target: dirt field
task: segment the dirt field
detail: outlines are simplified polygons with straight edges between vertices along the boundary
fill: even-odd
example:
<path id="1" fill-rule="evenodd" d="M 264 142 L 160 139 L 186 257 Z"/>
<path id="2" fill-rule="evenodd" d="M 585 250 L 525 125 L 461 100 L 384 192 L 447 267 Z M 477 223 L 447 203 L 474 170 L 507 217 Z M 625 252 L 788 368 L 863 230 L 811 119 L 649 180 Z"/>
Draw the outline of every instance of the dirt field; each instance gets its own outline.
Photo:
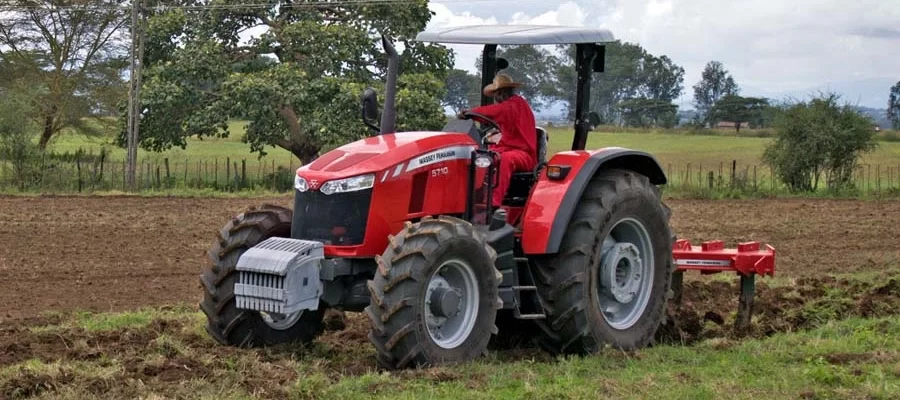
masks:
<path id="1" fill-rule="evenodd" d="M 198 199 L 103 197 L 15 198 L 0 198 L 0 290 L 0 367 L 19 365 L 0 376 L 0 399 L 46 395 L 68 397 L 134 398 L 157 394 L 178 398 L 204 393 L 250 393 L 264 397 L 318 398 L 333 385 L 376 370 L 375 355 L 367 340 L 368 322 L 364 316 L 350 313 L 344 321 L 329 317 L 326 331 L 310 349 L 276 347 L 251 351 L 218 345 L 202 330 L 203 319 L 196 307 L 200 292 L 197 278 L 214 232 L 232 215 L 263 201 L 289 205 L 290 197 L 267 199 Z M 896 317 L 900 304 L 900 245 L 900 201 L 870 202 L 821 200 L 756 200 L 748 201 L 672 201 L 673 224 L 680 238 L 692 240 L 723 239 L 730 245 L 747 239 L 772 243 L 778 249 L 778 285 L 770 286 L 767 279 L 759 279 L 754 322 L 750 330 L 733 331 L 730 323 L 737 305 L 736 278 L 700 280 L 696 274 L 688 275 L 682 305 L 669 309 L 671 318 L 657 336 L 658 342 L 688 344 L 712 338 L 727 348 L 739 339 L 818 327 L 825 322 L 855 317 Z M 539 350 L 523 326 L 501 323 L 500 336 L 491 341 L 496 365 L 519 361 L 554 363 L 552 356 Z M 426 385 L 461 382 L 472 391 L 491 386 L 488 374 L 443 368 L 398 372 L 401 382 L 422 382 Z M 143 306 L 160 306 L 151 316 L 80 317 L 66 314 L 39 315 L 46 311 L 130 311 Z M 828 354 L 828 363 L 839 365 L 845 356 L 871 361 L 875 368 L 895 362 L 894 353 Z M 368 382 L 363 394 L 378 394 L 384 387 Z"/>
<path id="2" fill-rule="evenodd" d="M 290 206 L 290 197 L 266 199 L 205 199 L 106 197 L 0 197 L 0 275 L 8 278 L 0 280 L 0 319 L 14 319 L 35 315 L 43 311 L 65 311 L 77 309 L 96 311 L 126 310 L 139 307 L 198 301 L 200 292 L 197 277 L 206 260 L 205 253 L 217 229 L 232 215 L 263 201 Z M 703 240 L 721 239 L 731 246 L 738 241 L 755 240 L 771 243 L 778 251 L 777 272 L 779 277 L 797 278 L 865 271 L 876 273 L 897 268 L 900 257 L 900 201 L 850 201 L 798 199 L 792 200 L 704 201 L 671 201 L 674 227 L 679 237 L 698 243 Z"/>

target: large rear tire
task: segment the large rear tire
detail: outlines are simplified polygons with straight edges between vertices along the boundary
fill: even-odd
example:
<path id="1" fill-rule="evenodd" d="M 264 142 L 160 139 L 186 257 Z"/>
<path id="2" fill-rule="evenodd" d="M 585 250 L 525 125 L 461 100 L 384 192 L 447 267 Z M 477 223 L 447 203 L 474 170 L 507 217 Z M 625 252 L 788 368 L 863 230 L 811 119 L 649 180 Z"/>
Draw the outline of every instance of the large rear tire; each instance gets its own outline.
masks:
<path id="1" fill-rule="evenodd" d="M 322 332 L 324 308 L 314 311 L 306 310 L 290 315 L 274 315 L 237 308 L 234 293 L 234 286 L 237 276 L 235 269 L 238 259 L 246 250 L 271 237 L 290 237 L 292 211 L 286 208 L 267 204 L 239 215 L 226 224 L 217 234 L 217 240 L 208 253 L 210 263 L 199 279 L 204 289 L 204 297 L 200 305 L 208 320 L 206 331 L 220 343 L 240 347 L 251 347 L 290 343 L 307 344 Z"/>
<path id="2" fill-rule="evenodd" d="M 539 291 L 546 304 L 548 334 L 544 343 L 560 353 L 593 354 L 608 346 L 624 350 L 631 350 L 649 345 L 664 319 L 673 265 L 671 261 L 672 237 L 668 222 L 670 211 L 661 201 L 659 191 L 645 176 L 626 170 L 604 170 L 595 175 L 586 187 L 567 227 L 558 254 L 537 260 L 537 278 Z"/>
<path id="3" fill-rule="evenodd" d="M 495 324 L 497 312 L 502 303 L 498 294 L 498 286 L 502 276 L 493 263 L 497 254 L 487 243 L 484 237 L 468 222 L 457 218 L 443 216 L 438 219 L 426 218 L 416 224 L 408 223 L 404 229 L 390 239 L 390 243 L 384 254 L 376 259 L 379 268 L 368 285 L 372 299 L 365 311 L 370 320 L 371 329 L 368 336 L 376 350 L 379 364 L 386 369 L 394 369 L 466 362 L 484 354 L 492 334 L 498 333 Z"/>

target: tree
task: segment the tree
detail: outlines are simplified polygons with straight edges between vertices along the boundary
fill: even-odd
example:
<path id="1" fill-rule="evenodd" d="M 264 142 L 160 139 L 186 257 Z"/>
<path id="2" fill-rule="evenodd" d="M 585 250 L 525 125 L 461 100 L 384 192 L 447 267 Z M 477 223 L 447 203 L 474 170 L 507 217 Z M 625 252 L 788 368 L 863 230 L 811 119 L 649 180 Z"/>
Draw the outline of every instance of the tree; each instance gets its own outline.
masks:
<path id="1" fill-rule="evenodd" d="M 510 75 L 514 81 L 524 83 L 519 92 L 527 99 L 534 110 L 538 111 L 558 100 L 562 94 L 556 72 L 560 61 L 554 54 L 544 47 L 529 45 L 507 45 L 505 46 L 498 46 L 496 56 L 505 58 L 509 63 L 508 69 L 501 71 Z M 482 71 L 483 61 L 480 55 L 476 61 L 476 68 Z"/>
<path id="2" fill-rule="evenodd" d="M 891 87 L 890 92 L 887 109 L 888 118 L 891 122 L 893 128 L 899 130 L 900 130 L 900 80 L 895 85 Z"/>
<path id="3" fill-rule="evenodd" d="M 720 61 L 709 61 L 701 74 L 702 78 L 698 83 L 693 86 L 694 92 L 694 104 L 704 121 L 714 126 L 715 120 L 714 116 L 710 111 L 717 102 L 724 96 L 729 95 L 738 95 L 739 89 L 733 78 Z"/>
<path id="4" fill-rule="evenodd" d="M 776 139 L 765 148 L 763 160 L 772 167 L 779 178 L 783 182 L 793 191 L 816 191 L 823 173 L 826 177 L 829 189 L 838 190 L 850 187 L 852 175 L 862 154 L 872 150 L 876 147 L 871 119 L 848 105 L 838 106 L 838 95 L 830 94 L 815 98 L 808 102 L 803 102 L 788 106 L 780 112 L 776 119 L 775 126 L 777 134 Z"/>
<path id="5" fill-rule="evenodd" d="M 655 127 L 672 128 L 677 122 L 677 106 L 669 101 L 644 98 L 633 98 L 624 100 L 619 103 L 619 108 L 622 115 L 623 122 L 626 126 L 643 127 Z"/>
<path id="6" fill-rule="evenodd" d="M 476 75 L 471 74 L 464 70 L 456 69 L 452 69 L 448 74 L 445 87 L 446 91 L 443 101 L 443 105 L 450 107 L 457 113 L 462 110 L 472 108 L 480 103 L 480 86 L 481 82 L 480 78 Z"/>
<path id="7" fill-rule="evenodd" d="M 145 149 L 160 151 L 175 146 L 186 147 L 186 137 L 225 136 L 230 134 L 227 123 L 231 117 L 249 118 L 244 137 L 254 152 L 264 155 L 266 146 L 276 146 L 290 151 L 306 164 L 323 150 L 369 134 L 359 117 L 359 95 L 365 87 L 383 87 L 388 58 L 378 44 L 378 36 L 384 34 L 403 47 L 397 93 L 397 129 L 439 129 L 444 120 L 441 101 L 444 97 L 444 81 L 454 58 L 447 48 L 411 41 L 432 16 L 424 0 L 405 2 L 401 5 L 358 2 L 318 2 L 302 3 L 271 0 L 262 2 L 268 6 L 241 7 L 235 2 L 232 7 L 203 8 L 167 7 L 151 8 L 146 48 L 141 145 Z M 266 30 L 258 37 L 243 43 L 239 34 L 257 26 Z M 177 5 L 194 5 L 194 0 L 180 0 Z"/>
<path id="8" fill-rule="evenodd" d="M 64 0 L 23 0 L 7 2 L 10 8 L 0 14 L 0 66 L 6 79 L 0 78 L 0 85 L 13 90 L 16 85 L 27 84 L 32 88 L 28 99 L 30 112 L 24 115 L 42 127 L 38 147 L 45 149 L 51 138 L 70 127 L 85 133 L 96 131 L 84 118 L 114 115 L 116 102 L 124 96 L 126 89 L 120 75 L 126 68 L 124 37 L 120 34 L 127 21 L 127 9 L 121 8 L 125 0 L 87 0 L 75 2 Z"/>
<path id="9" fill-rule="evenodd" d="M 665 55 L 658 57 L 651 54 L 637 44 L 615 41 L 606 44 L 605 72 L 594 74 L 591 87 L 590 110 L 596 112 L 604 123 L 611 123 L 624 118 L 620 105 L 623 101 L 636 98 L 665 101 L 670 103 L 682 94 L 684 70 Z M 559 48 L 563 53 L 556 75 L 560 86 L 565 89 L 559 97 L 568 103 L 568 119 L 574 119 L 574 112 L 577 78 L 575 66 L 576 45 L 566 45 Z"/>
<path id="10" fill-rule="evenodd" d="M 742 123 L 751 122 L 755 125 L 760 125 L 763 118 L 763 112 L 768 103 L 766 99 L 750 97 L 743 97 L 732 94 L 727 94 L 715 103 L 711 111 L 713 119 L 734 122 L 736 131 L 739 132 Z"/>

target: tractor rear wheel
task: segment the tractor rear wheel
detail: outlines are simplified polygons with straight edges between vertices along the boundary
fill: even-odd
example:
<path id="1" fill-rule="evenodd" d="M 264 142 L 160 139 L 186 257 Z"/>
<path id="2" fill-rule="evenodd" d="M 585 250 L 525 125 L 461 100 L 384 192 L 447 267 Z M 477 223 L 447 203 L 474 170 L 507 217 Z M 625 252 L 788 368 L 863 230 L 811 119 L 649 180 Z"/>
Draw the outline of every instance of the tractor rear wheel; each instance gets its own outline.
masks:
<path id="1" fill-rule="evenodd" d="M 371 298 L 370 305 L 364 310 L 370 321 L 371 327 L 368 337 L 375 347 L 379 364 L 388 369 L 466 362 L 484 354 L 492 334 L 498 333 L 495 324 L 497 312 L 502 303 L 498 294 L 498 287 L 502 276 L 493 264 L 497 254 L 486 242 L 485 238 L 469 222 L 456 218 L 443 216 L 438 219 L 426 218 L 416 224 L 408 223 L 404 229 L 390 239 L 390 243 L 384 254 L 376 258 L 378 266 L 373 279 L 368 282 Z"/>
<path id="2" fill-rule="evenodd" d="M 591 179 L 575 209 L 566 229 L 558 254 L 538 261 L 536 270 L 539 291 L 546 302 L 547 325 L 551 333 L 548 337 L 556 351 L 564 353 L 589 354 L 599 352 L 605 345 L 624 350 L 631 350 L 649 345 L 664 318 L 673 265 L 671 261 L 672 237 L 668 223 L 669 211 L 661 201 L 658 189 L 644 176 L 628 170 L 603 170 Z"/>
<path id="3" fill-rule="evenodd" d="M 217 234 L 217 240 L 208 253 L 210 264 L 204 271 L 200 280 L 204 290 L 204 297 L 200 305 L 208 320 L 206 331 L 220 343 L 234 346 L 247 347 L 273 345 L 283 343 L 310 343 L 322 330 L 324 309 L 302 311 L 288 315 L 271 314 L 236 308 L 234 285 L 237 278 L 236 266 L 239 258 L 246 250 L 271 237 L 290 237 L 292 210 L 274 205 L 264 205 L 239 215 L 226 224 Z"/>

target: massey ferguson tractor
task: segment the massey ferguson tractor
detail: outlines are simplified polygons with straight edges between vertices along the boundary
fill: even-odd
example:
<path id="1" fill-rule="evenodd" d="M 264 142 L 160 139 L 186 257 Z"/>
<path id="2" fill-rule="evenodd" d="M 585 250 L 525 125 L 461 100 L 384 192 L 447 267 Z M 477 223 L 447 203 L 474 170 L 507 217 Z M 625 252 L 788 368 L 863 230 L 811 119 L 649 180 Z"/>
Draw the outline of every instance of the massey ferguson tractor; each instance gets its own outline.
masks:
<path id="1" fill-rule="evenodd" d="M 774 248 L 753 242 L 740 243 L 736 249 L 725 248 L 720 240 L 696 246 L 676 238 L 669 225 L 670 209 L 662 203 L 659 186 L 668 180 L 657 160 L 645 152 L 618 147 L 584 150 L 594 117 L 588 113 L 592 75 L 604 71 L 605 43 L 614 40 L 610 32 L 600 29 L 562 27 L 490 25 L 457 28 L 419 33 L 418 41 L 483 45 L 482 88 L 510 63 L 496 56 L 497 45 L 536 45 L 575 44 L 577 78 L 574 133 L 571 150 L 547 155 L 547 132 L 536 126 L 539 165 L 533 171 L 515 173 L 501 208 L 490 208 L 500 158 L 489 147 L 484 137 L 500 129 L 495 121 L 473 112 L 452 121 L 440 132 L 395 132 L 395 95 L 399 57 L 388 39 L 381 40 L 390 60 L 380 126 L 374 123 L 379 113 L 375 92 L 369 88 L 362 96 L 362 119 L 374 135 L 333 149 L 296 171 L 293 209 L 263 204 L 235 217 L 221 229 L 209 254 L 211 262 L 200 278 L 205 293 L 200 306 L 208 318 L 207 332 L 223 345 L 262 346 L 286 343 L 307 344 L 322 332 L 325 309 L 364 312 L 370 322 L 369 338 L 381 366 L 390 369 L 465 362 L 484 354 L 491 336 L 510 328 L 497 321 L 527 320 L 545 347 L 553 352 L 592 354 L 606 346 L 626 350 L 648 346 L 665 318 L 668 300 L 680 298 L 682 271 L 736 272 L 742 279 L 738 325 L 749 323 L 756 274 L 774 275 Z M 482 105 L 493 101 L 482 96 Z"/>

